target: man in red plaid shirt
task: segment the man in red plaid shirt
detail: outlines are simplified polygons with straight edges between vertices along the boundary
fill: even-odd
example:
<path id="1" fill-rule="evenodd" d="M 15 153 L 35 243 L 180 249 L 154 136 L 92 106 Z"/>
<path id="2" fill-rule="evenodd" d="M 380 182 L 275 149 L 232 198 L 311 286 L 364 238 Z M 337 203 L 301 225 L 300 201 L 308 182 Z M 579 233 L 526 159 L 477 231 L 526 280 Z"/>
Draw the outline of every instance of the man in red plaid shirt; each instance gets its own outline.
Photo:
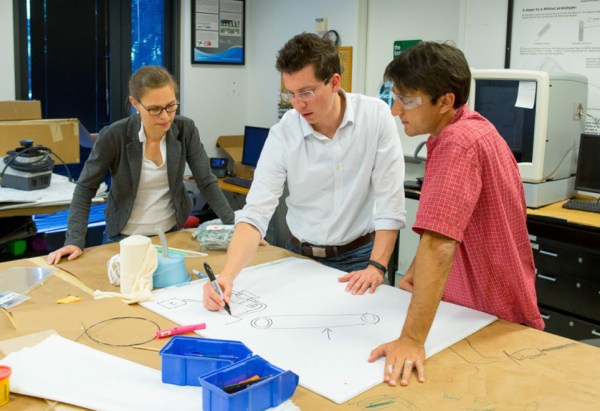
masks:
<path id="1" fill-rule="evenodd" d="M 523 187 L 517 164 L 507 144 L 488 120 L 467 107 L 471 78 L 468 64 L 462 52 L 453 45 L 424 42 L 401 53 L 386 67 L 385 78 L 393 82 L 394 105 L 391 113 L 399 117 L 408 136 L 429 134 L 424 179 L 414 229 L 421 237 L 415 258 L 398 286 L 412 292 L 411 303 L 400 337 L 373 350 L 368 361 L 387 356 L 383 380 L 394 386 L 400 377 L 400 385 L 407 385 L 412 371 L 416 369 L 418 380 L 424 382 L 425 341 L 441 300 L 461 305 L 492 314 L 500 318 L 540 329 L 545 327 L 538 309 L 535 288 L 535 268 L 526 225 L 526 209 Z"/>

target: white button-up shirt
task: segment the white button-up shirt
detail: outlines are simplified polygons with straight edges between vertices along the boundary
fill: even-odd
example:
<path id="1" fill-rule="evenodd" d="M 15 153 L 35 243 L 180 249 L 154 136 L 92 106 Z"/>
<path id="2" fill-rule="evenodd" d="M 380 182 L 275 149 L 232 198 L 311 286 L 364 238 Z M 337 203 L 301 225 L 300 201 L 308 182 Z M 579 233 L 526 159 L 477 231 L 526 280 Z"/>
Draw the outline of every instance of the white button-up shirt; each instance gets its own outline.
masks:
<path id="1" fill-rule="evenodd" d="M 271 128 L 254 174 L 254 179 L 244 208 L 236 212 L 236 222 L 246 222 L 256 227 L 264 238 L 270 221 L 287 180 L 289 195 L 286 200 L 288 210 L 286 218 L 290 232 L 301 241 L 319 245 L 344 245 L 374 230 L 398 230 L 405 227 L 406 215 L 404 193 L 404 159 L 396 124 L 387 105 L 379 99 L 362 95 L 342 92 L 346 100 L 346 107 L 342 122 L 331 140 L 314 130 L 311 125 L 294 110 L 289 110 L 278 123 Z"/>

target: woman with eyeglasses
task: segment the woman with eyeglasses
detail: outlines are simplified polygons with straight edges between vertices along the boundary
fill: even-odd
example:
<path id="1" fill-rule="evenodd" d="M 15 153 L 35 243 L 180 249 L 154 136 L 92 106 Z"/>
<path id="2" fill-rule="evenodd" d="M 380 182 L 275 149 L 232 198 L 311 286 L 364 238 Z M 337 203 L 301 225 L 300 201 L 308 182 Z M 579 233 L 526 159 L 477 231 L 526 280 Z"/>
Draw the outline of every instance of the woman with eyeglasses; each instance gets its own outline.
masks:
<path id="1" fill-rule="evenodd" d="M 102 129 L 78 180 L 70 207 L 65 243 L 63 247 L 49 254 L 47 260 L 49 264 L 57 264 L 64 255 L 71 261 L 83 253 L 91 202 L 107 172 L 111 173 L 111 183 L 105 212 L 106 220 L 105 243 L 120 241 L 127 236 L 136 234 L 151 236 L 157 234 L 156 227 L 160 227 L 163 232 L 169 232 L 184 224 L 191 212 L 192 207 L 183 180 L 186 162 L 201 193 L 212 209 L 223 222 L 229 224 L 234 223 L 234 214 L 211 171 L 208 157 L 200 140 L 198 129 L 192 120 L 175 114 L 180 104 L 177 99 L 178 86 L 168 70 L 158 66 L 146 66 L 137 70 L 129 80 L 129 101 L 138 112 Z"/>

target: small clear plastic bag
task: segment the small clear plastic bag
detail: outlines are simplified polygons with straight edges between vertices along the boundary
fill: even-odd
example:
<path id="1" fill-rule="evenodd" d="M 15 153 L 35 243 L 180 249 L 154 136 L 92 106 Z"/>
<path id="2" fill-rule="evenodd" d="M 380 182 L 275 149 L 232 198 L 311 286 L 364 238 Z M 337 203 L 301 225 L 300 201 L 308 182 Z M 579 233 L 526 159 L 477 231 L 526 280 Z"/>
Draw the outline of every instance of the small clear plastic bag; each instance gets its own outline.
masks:
<path id="1" fill-rule="evenodd" d="M 208 250 L 226 250 L 232 237 L 235 226 L 233 225 L 223 224 L 219 219 L 206 222 L 197 227 L 192 236 L 196 238 L 202 248 Z"/>

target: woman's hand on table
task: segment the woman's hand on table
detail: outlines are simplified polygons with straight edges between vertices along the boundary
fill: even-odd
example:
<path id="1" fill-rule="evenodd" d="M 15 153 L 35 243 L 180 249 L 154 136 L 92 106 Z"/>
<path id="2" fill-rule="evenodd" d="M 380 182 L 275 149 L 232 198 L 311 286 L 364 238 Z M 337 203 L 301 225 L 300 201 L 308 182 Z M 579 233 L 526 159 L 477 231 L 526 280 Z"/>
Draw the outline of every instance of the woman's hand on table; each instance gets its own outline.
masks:
<path id="1" fill-rule="evenodd" d="M 67 260 L 71 261 L 81 256 L 83 252 L 81 248 L 73 245 L 68 245 L 61 248 L 50 253 L 47 258 L 47 264 L 58 264 L 63 256 L 67 256 Z"/>

